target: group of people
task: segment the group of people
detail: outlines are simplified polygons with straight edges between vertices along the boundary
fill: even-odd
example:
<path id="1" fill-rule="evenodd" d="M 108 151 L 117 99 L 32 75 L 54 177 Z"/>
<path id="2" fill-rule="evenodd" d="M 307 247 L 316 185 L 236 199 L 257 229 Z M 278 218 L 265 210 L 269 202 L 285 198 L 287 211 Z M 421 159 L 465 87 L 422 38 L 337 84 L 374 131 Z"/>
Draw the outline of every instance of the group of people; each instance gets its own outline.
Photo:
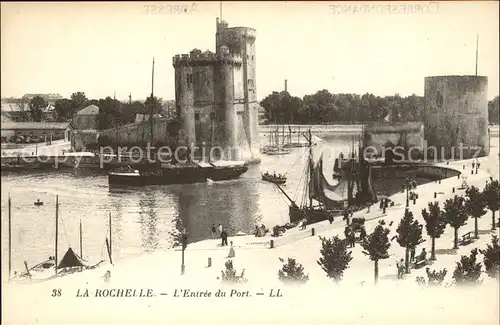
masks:
<path id="1" fill-rule="evenodd" d="M 418 256 L 415 256 L 415 247 L 411 247 L 413 248 L 410 248 L 410 255 L 409 262 L 411 263 L 415 261 L 419 261 L 424 260 L 425 262 L 427 255 L 427 253 L 424 247 L 421 252 Z M 403 258 L 401 258 L 401 260 L 396 262 L 397 272 L 397 278 L 402 280 L 405 273 L 406 266 Z"/>
<path id="2" fill-rule="evenodd" d="M 472 168 L 473 170 L 476 166 L 476 169 L 479 169 L 480 167 L 480 162 L 476 159 L 475 163 L 473 160 L 472 164 Z"/>
<path id="3" fill-rule="evenodd" d="M 344 231 L 345 237 L 349 247 L 353 248 L 355 246 L 356 238 L 356 230 L 353 225 L 347 225 Z M 359 238 L 362 242 L 366 237 L 366 230 L 364 226 L 365 225 L 363 225 L 359 227 Z"/>
<path id="4" fill-rule="evenodd" d="M 255 236 L 256 237 L 264 237 L 267 231 L 265 225 L 263 224 L 261 224 L 260 227 L 257 225 L 256 224 L 254 232 Z"/>
<path id="5" fill-rule="evenodd" d="M 228 240 L 227 242 L 228 234 L 227 232 L 220 223 L 218 227 L 215 226 L 215 224 L 212 224 L 211 230 L 212 234 L 212 239 L 221 239 L 222 241 L 221 247 L 222 246 L 228 246 Z"/>
<path id="6" fill-rule="evenodd" d="M 281 173 L 276 174 L 276 172 L 273 172 L 272 176 L 269 172 L 266 171 L 264 174 L 266 176 L 271 176 L 275 178 L 285 178 L 285 175 L 279 174 Z"/>

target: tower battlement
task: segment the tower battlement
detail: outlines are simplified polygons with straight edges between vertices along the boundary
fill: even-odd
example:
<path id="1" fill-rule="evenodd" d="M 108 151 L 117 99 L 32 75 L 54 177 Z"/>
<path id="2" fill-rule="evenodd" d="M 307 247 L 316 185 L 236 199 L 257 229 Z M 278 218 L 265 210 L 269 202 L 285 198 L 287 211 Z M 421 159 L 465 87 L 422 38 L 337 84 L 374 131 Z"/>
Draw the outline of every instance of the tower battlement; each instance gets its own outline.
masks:
<path id="1" fill-rule="evenodd" d="M 237 66 L 241 66 L 243 62 L 243 58 L 239 54 L 235 54 L 222 52 L 217 53 L 207 52 L 195 52 L 193 51 L 189 54 L 174 55 L 172 63 L 174 67 L 183 66 L 200 66 L 220 63 L 232 65 Z"/>

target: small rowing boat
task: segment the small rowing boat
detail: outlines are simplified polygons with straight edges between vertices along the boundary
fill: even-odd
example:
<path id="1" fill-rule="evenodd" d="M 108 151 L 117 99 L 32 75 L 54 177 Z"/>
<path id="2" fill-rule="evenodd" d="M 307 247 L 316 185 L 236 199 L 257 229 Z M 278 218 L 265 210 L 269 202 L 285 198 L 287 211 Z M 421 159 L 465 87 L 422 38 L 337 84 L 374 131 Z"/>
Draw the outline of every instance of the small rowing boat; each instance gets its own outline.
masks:
<path id="1" fill-rule="evenodd" d="M 285 184 L 287 179 L 286 176 L 273 174 L 272 175 L 267 172 L 263 174 L 261 174 L 263 180 L 277 184 L 281 184 L 279 185 Z"/>

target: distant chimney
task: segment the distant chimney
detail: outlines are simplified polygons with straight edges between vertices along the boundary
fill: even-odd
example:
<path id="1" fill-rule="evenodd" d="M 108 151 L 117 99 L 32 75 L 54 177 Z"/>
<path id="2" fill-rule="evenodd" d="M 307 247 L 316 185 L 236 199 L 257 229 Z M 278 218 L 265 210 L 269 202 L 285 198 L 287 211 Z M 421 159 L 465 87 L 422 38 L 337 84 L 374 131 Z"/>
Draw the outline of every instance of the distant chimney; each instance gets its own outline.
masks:
<path id="1" fill-rule="evenodd" d="M 287 80 L 285 79 L 284 91 L 287 92 Z"/>

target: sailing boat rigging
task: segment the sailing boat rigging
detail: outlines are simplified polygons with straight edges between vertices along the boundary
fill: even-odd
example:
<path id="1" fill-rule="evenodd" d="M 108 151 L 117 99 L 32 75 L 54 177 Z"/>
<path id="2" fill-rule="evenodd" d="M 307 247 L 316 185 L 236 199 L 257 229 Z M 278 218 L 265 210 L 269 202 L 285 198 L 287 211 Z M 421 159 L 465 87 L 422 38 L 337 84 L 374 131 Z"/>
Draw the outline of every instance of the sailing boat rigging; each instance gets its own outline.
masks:
<path id="1" fill-rule="evenodd" d="M 299 205 L 287 194 L 279 184 L 275 184 L 290 202 L 289 210 L 290 222 L 294 223 L 305 219 L 310 224 L 328 219 L 333 220 L 333 217 L 341 214 L 343 205 L 344 205 L 343 201 L 338 201 L 330 200 L 329 205 L 325 204 L 324 196 L 320 182 L 319 174 L 323 172 L 318 168 L 322 166 L 322 164 L 314 165 L 312 146 L 312 134 L 309 128 L 307 139 L 309 144 L 308 161 L 306 165 L 306 180 L 304 183 L 305 187 L 303 191 L 303 198 L 301 204 Z M 313 204 L 313 200 L 317 201 L 316 205 Z"/>
<path id="2" fill-rule="evenodd" d="M 59 231 L 59 207 L 58 194 L 56 198 L 55 231 L 55 239 L 54 256 L 50 256 L 49 259 L 30 268 L 28 268 L 26 260 L 24 263 L 25 265 L 25 271 L 19 274 L 15 274 L 12 278 L 9 276 L 9 280 L 13 280 L 16 282 L 24 282 L 28 280 L 31 282 L 37 282 L 50 280 L 63 275 L 79 270 L 94 268 L 100 265 L 102 261 L 92 266 L 89 265 L 81 256 L 83 250 L 82 246 L 81 222 L 80 225 L 80 257 L 69 247 L 63 258 L 59 261 L 58 257 Z M 9 196 L 9 273 L 11 270 L 11 218 L 11 202 Z"/>

